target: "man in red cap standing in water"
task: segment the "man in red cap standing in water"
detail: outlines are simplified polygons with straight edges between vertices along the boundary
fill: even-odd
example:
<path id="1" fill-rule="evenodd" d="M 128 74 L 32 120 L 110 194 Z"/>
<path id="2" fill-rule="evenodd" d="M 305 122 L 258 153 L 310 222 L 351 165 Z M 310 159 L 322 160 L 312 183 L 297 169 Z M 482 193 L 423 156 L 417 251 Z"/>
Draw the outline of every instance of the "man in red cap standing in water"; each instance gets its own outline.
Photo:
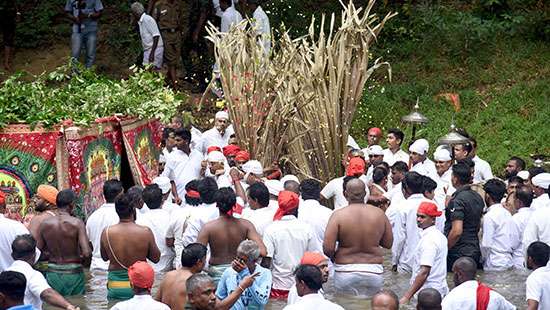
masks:
<path id="1" fill-rule="evenodd" d="M 422 229 L 421 238 L 418 244 L 413 264 L 413 273 L 411 279 L 411 285 L 400 301 L 401 304 L 406 304 L 420 290 L 426 288 L 434 288 L 440 293 L 443 298 L 448 292 L 448 288 L 446 280 L 447 269 L 446 265 L 447 259 L 447 238 L 439 231 L 435 225 L 436 218 L 442 215 L 442 211 L 439 211 L 436 204 L 428 201 L 423 201 L 419 206 L 417 210 L 417 226 Z"/>
<path id="2" fill-rule="evenodd" d="M 322 276 L 322 282 L 325 283 L 328 281 L 329 273 L 328 258 L 322 254 L 317 252 L 305 252 L 300 262 L 300 265 L 312 265 L 316 266 L 320 269 Z M 290 290 L 287 300 L 287 305 L 295 304 L 302 298 L 298 294 L 297 290 L 296 285 L 293 285 Z M 322 287 L 317 293 L 321 295 L 325 295 L 324 294 Z"/>

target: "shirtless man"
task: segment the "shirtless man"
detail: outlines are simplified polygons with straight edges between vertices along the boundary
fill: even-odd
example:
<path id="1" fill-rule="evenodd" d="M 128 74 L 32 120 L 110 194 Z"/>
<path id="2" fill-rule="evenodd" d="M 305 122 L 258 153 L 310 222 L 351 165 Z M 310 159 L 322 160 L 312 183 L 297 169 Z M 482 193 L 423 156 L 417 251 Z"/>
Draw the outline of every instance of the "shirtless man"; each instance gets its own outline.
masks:
<path id="1" fill-rule="evenodd" d="M 165 274 L 164 278 L 159 287 L 155 299 L 167 305 L 172 309 L 184 309 L 187 302 L 186 280 L 194 274 L 201 272 L 205 265 L 207 250 L 206 246 L 198 243 L 193 243 L 184 248 L 181 255 L 181 268 L 176 270 L 171 271 Z"/>
<path id="2" fill-rule="evenodd" d="M 85 288 L 85 276 L 83 272 L 83 263 L 89 263 L 91 256 L 91 249 L 90 244 L 83 221 L 71 215 L 76 197 L 75 193 L 70 188 L 59 192 L 56 199 L 58 211 L 57 216 L 50 217 L 44 220 L 40 226 L 37 242 L 37 246 L 40 250 L 49 252 L 49 261 L 46 276 L 49 285 L 64 296 L 79 295 L 84 294 Z"/>
<path id="3" fill-rule="evenodd" d="M 383 270 L 383 251 L 382 247 L 390 249 L 393 241 L 391 226 L 387 218 L 382 210 L 373 206 L 364 204 L 364 199 L 366 194 L 365 185 L 360 179 L 352 179 L 346 185 L 344 194 L 349 203 L 347 207 L 334 211 L 327 225 L 323 247 L 324 252 L 334 263 L 334 284 L 337 291 L 358 296 L 370 297 L 380 290 L 383 284 L 382 274 Z M 338 241 L 338 249 L 335 248 Z"/>
<path id="4" fill-rule="evenodd" d="M 40 226 L 45 219 L 56 216 L 56 199 L 58 191 L 55 187 L 48 185 L 39 185 L 36 194 L 33 198 L 36 213 L 32 218 L 28 227 L 31 234 L 36 240 L 38 239 Z M 48 252 L 43 251 L 39 258 L 39 259 L 35 266 L 36 269 L 44 273 L 47 269 L 48 261 Z"/>
<path id="5" fill-rule="evenodd" d="M 218 219 L 208 222 L 201 230 L 198 237 L 197 242 L 206 245 L 210 245 L 211 256 L 209 262 L 209 274 L 217 284 L 223 273 L 228 267 L 231 268 L 231 264 L 234 259 L 238 246 L 242 241 L 247 239 L 255 241 L 260 246 L 260 256 L 266 256 L 266 249 L 259 234 L 257 232 L 252 223 L 247 220 L 234 218 L 232 214 L 232 209 L 236 203 L 236 196 L 234 192 L 231 188 L 220 188 L 215 195 L 215 200 L 221 216 Z"/>
<path id="6" fill-rule="evenodd" d="M 128 273 L 128 267 L 137 261 L 145 261 L 148 259 L 156 264 L 160 258 L 160 252 L 155 242 L 154 236 L 152 232 L 149 228 L 135 224 L 136 209 L 132 206 L 130 197 L 126 194 L 120 194 L 115 201 L 116 212 L 119 217 L 119 223 L 105 228 L 101 234 L 100 249 L 101 256 L 104 261 L 110 261 L 109 265 L 108 280 L 108 297 L 118 299 L 128 299 L 132 298 L 134 294 L 129 282 Z"/>

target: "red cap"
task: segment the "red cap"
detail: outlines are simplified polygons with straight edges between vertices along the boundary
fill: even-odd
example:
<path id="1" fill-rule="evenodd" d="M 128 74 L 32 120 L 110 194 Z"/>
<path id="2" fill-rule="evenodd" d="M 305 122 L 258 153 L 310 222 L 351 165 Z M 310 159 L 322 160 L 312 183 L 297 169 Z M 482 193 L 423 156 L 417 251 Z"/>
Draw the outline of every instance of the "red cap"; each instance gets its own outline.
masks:
<path id="1" fill-rule="evenodd" d="M 242 150 L 238 152 L 237 151 L 235 158 L 236 161 L 249 161 L 250 159 L 250 154 L 246 151 Z"/>
<path id="2" fill-rule="evenodd" d="M 186 192 L 186 196 L 190 198 L 200 198 L 200 193 L 198 191 L 192 190 L 187 190 Z"/>
<path id="3" fill-rule="evenodd" d="M 0 205 L 4 205 L 6 202 L 5 197 L 6 199 L 6 196 L 4 192 L 0 191 Z"/>
<path id="4" fill-rule="evenodd" d="M 427 215 L 431 217 L 438 217 L 442 215 L 442 211 L 439 211 L 436 204 L 432 202 L 427 201 L 423 201 L 419 206 L 417 212 L 418 213 Z"/>
<path id="5" fill-rule="evenodd" d="M 280 192 L 278 196 L 278 203 L 279 207 L 275 214 L 273 218 L 274 221 L 279 220 L 285 215 L 290 213 L 298 207 L 299 203 L 299 198 L 297 194 L 293 192 L 285 190 Z"/>
<path id="6" fill-rule="evenodd" d="M 381 129 L 377 127 L 373 127 L 368 130 L 368 135 L 375 135 L 380 136 L 382 135 L 382 131 Z"/>
<path id="7" fill-rule="evenodd" d="M 239 151 L 241 151 L 240 147 L 236 145 L 232 144 L 226 145 L 228 146 L 223 147 L 223 155 L 227 157 L 232 156 L 236 156 Z"/>
<path id="8" fill-rule="evenodd" d="M 152 288 L 154 281 L 154 271 L 152 267 L 148 263 L 144 261 L 138 261 L 129 267 L 128 272 L 128 276 L 131 283 L 134 287 L 148 289 Z"/>
<path id="9" fill-rule="evenodd" d="M 300 262 L 301 265 L 319 265 L 319 264 L 327 259 L 325 256 L 320 253 L 316 252 L 305 252 Z"/>
<path id="10" fill-rule="evenodd" d="M 221 152 L 223 150 L 220 147 L 216 146 L 211 146 L 207 148 L 207 154 L 213 151 L 217 151 Z"/>
<path id="11" fill-rule="evenodd" d="M 360 157 L 354 157 L 350 159 L 348 166 L 346 170 L 346 176 L 359 176 L 365 173 L 365 161 Z"/>

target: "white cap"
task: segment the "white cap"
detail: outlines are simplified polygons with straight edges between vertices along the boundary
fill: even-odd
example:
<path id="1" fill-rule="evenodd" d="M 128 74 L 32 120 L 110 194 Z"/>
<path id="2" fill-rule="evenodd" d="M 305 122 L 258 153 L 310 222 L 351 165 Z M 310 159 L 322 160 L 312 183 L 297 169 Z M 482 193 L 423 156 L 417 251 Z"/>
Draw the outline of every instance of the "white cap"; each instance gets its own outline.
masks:
<path id="1" fill-rule="evenodd" d="M 153 179 L 153 183 L 158 185 L 162 192 L 164 194 L 168 193 L 171 190 L 171 186 L 170 179 L 167 177 L 160 176 Z"/>
<path id="2" fill-rule="evenodd" d="M 245 173 L 251 173 L 257 175 L 262 175 L 263 173 L 263 167 L 261 163 L 259 161 L 255 160 L 249 160 L 249 161 L 244 164 L 243 164 L 242 168 Z"/>
<path id="3" fill-rule="evenodd" d="M 414 142 L 409 148 L 409 152 L 413 152 L 423 155 L 427 153 L 429 149 L 429 142 L 425 139 L 419 139 L 415 141 Z"/>
<path id="4" fill-rule="evenodd" d="M 441 148 L 436 150 L 433 155 L 435 161 L 451 161 L 451 156 L 450 152 L 446 149 L 445 148 Z"/>
<path id="5" fill-rule="evenodd" d="M 530 175 L 528 171 L 524 170 L 517 172 L 517 176 L 521 177 L 523 180 L 527 180 L 528 179 Z"/>
<path id="6" fill-rule="evenodd" d="M 280 179 L 280 183 L 284 186 L 285 182 L 290 180 L 294 181 L 298 183 L 300 183 L 299 179 L 295 175 L 289 174 L 287 174 Z"/>
<path id="7" fill-rule="evenodd" d="M 215 114 L 215 119 L 227 119 L 228 121 L 229 117 L 229 114 L 225 111 L 220 111 Z"/>
<path id="8" fill-rule="evenodd" d="M 225 162 L 225 157 L 222 152 L 216 151 L 211 151 L 207 156 L 207 161 L 210 162 Z"/>
<path id="9" fill-rule="evenodd" d="M 378 156 L 383 155 L 384 155 L 383 148 L 379 145 L 373 145 L 369 147 L 368 148 L 368 155 Z"/>
<path id="10" fill-rule="evenodd" d="M 280 192 L 284 190 L 283 184 L 280 181 L 276 180 L 266 180 L 264 184 L 265 184 L 268 189 L 268 190 L 271 195 L 278 196 Z"/>
<path id="11" fill-rule="evenodd" d="M 550 184 L 550 173 L 540 173 L 532 178 L 531 181 L 533 185 L 544 189 L 548 189 Z"/>

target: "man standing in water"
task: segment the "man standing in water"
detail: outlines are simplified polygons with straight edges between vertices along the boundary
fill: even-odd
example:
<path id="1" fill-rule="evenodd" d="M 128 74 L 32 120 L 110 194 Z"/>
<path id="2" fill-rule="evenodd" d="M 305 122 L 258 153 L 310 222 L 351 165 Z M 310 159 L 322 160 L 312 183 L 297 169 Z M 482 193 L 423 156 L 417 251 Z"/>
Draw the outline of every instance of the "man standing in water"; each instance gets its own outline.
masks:
<path id="1" fill-rule="evenodd" d="M 64 296 L 77 295 L 84 294 L 85 288 L 85 277 L 82 264 L 90 259 L 91 255 L 91 251 L 90 242 L 87 236 L 85 226 L 81 220 L 70 215 L 72 211 L 76 197 L 75 193 L 71 189 L 61 190 L 57 196 L 58 215 L 44 220 L 41 224 L 37 241 L 37 247 L 43 251 L 49 252 L 49 261 L 46 276 L 49 285 Z"/>
<path id="2" fill-rule="evenodd" d="M 120 220 L 119 223 L 108 227 L 103 230 L 101 237 L 101 256 L 104 261 L 110 261 L 109 266 L 108 281 L 107 285 L 108 289 L 108 298 L 121 299 L 130 299 L 134 294 L 129 282 L 128 273 L 128 267 L 138 261 L 145 261 L 148 259 L 155 263 L 159 262 L 160 256 L 160 252 L 155 242 L 154 236 L 152 232 L 149 228 L 135 224 L 135 210 L 132 205 L 130 199 L 127 194 L 122 194 L 115 200 L 115 205 L 116 211 Z"/>
<path id="3" fill-rule="evenodd" d="M 347 207 L 335 211 L 329 220 L 325 233 L 323 248 L 324 252 L 334 263 L 335 272 L 334 277 L 334 284 L 338 291 L 354 295 L 370 297 L 380 290 L 383 284 L 382 274 L 383 270 L 383 251 L 380 246 L 389 249 L 392 245 L 393 239 L 391 226 L 383 211 L 376 207 L 364 204 L 366 192 L 364 183 L 359 179 L 352 179 L 347 183 L 344 193 L 349 203 Z M 338 249 L 335 248 L 338 241 Z M 361 239 L 356 236 L 363 236 Z"/>
<path id="4" fill-rule="evenodd" d="M 38 213 L 34 216 L 30 222 L 29 229 L 30 232 L 36 240 L 38 238 L 40 225 L 46 219 L 50 217 L 55 216 L 56 204 L 56 199 L 58 191 L 55 187 L 48 185 L 43 184 L 38 186 L 36 194 L 33 199 L 35 203 L 35 209 Z"/>

